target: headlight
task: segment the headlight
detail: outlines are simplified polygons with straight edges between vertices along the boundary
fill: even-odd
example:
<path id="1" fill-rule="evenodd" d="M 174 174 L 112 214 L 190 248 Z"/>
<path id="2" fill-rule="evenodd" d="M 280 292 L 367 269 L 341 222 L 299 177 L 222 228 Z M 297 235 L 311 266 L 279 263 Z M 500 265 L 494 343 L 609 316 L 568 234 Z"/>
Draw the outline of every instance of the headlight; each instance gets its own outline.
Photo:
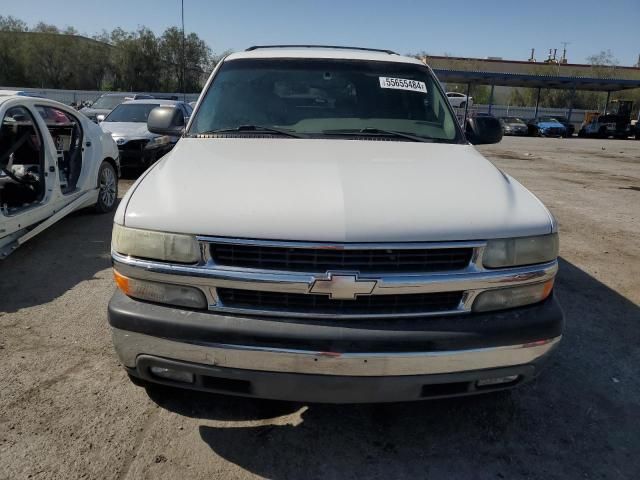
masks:
<path id="1" fill-rule="evenodd" d="M 112 238 L 112 250 L 118 253 L 135 257 L 180 263 L 197 263 L 201 257 L 198 243 L 194 236 L 128 228 L 114 223 Z"/>
<path id="2" fill-rule="evenodd" d="M 513 308 L 540 302 L 546 299 L 552 291 L 554 280 L 552 279 L 543 283 L 490 290 L 480 293 L 473 303 L 473 311 L 478 312 L 483 312 Z"/>
<path id="3" fill-rule="evenodd" d="M 547 235 L 506 239 L 501 239 L 489 240 L 484 251 L 483 260 L 483 265 L 487 268 L 496 268 L 527 265 L 549 262 L 557 258 L 558 254 L 559 242 L 557 233 Z"/>
<path id="4" fill-rule="evenodd" d="M 164 135 L 165 136 L 160 136 L 152 138 L 146 145 L 145 148 L 153 148 L 164 145 L 168 144 L 170 142 L 170 138 L 168 136 Z"/>
<path id="5" fill-rule="evenodd" d="M 119 289 L 128 296 L 139 299 L 179 306 L 194 308 L 205 308 L 207 304 L 206 299 L 202 291 L 193 287 L 142 280 L 126 277 L 114 270 L 114 276 L 115 282 Z"/>

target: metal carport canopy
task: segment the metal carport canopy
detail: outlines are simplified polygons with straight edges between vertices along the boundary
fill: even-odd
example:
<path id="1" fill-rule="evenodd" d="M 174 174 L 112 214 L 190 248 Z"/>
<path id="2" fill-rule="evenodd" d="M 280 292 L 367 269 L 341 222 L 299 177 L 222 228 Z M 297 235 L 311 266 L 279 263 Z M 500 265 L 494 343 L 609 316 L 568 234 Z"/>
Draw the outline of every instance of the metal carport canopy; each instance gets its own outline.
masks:
<path id="1" fill-rule="evenodd" d="M 612 92 L 636 88 L 640 88 L 640 80 L 604 78 L 553 76 L 526 74 L 456 70 L 442 69 L 432 69 L 441 83 L 478 84 L 500 86 L 552 89 L 569 89 L 608 92 Z"/>

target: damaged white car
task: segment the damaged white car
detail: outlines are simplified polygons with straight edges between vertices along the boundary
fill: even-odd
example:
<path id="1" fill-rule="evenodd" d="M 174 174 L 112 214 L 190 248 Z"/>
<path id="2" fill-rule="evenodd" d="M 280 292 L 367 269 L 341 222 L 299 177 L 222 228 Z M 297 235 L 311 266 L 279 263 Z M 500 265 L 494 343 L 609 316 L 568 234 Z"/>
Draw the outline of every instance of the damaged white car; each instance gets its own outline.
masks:
<path id="1" fill-rule="evenodd" d="M 97 212 L 104 213 L 112 211 L 116 203 L 119 168 L 118 149 L 113 139 L 85 116 L 61 103 L 41 98 L 31 98 L 7 93 L 0 95 L 0 259 L 5 257 L 28 240 L 72 212 L 87 207 L 94 207 Z"/>

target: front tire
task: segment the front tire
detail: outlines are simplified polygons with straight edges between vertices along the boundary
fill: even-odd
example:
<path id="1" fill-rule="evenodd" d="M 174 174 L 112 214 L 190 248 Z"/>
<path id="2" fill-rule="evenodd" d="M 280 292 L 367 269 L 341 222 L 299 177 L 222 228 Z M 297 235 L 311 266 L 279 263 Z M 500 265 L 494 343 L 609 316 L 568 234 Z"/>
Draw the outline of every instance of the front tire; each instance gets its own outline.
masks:
<path id="1" fill-rule="evenodd" d="M 103 161 L 98 172 L 98 200 L 95 206 L 96 213 L 107 213 L 112 211 L 115 207 L 118 193 L 118 183 L 116 171 L 112 164 L 107 161 Z"/>

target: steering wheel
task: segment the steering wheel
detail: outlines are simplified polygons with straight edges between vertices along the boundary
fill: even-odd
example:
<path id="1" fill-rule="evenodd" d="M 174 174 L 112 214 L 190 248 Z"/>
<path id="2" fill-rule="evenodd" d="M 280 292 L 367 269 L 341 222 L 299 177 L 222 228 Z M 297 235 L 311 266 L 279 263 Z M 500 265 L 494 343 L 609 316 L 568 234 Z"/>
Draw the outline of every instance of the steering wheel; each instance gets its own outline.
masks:
<path id="1" fill-rule="evenodd" d="M 29 186 L 35 186 L 40 181 L 28 172 L 22 177 L 16 176 L 11 169 L 13 165 L 13 159 L 12 155 L 27 141 L 33 149 L 35 141 L 27 131 L 21 137 L 8 151 L 4 153 L 0 159 L 0 165 L 4 164 L 4 160 L 8 158 L 8 161 L 5 166 L 0 166 L 0 168 L 6 175 L 17 183 Z"/>
<path id="2" fill-rule="evenodd" d="M 16 182 L 24 185 L 31 186 L 35 185 L 40 181 L 29 173 L 25 174 L 22 178 L 15 175 L 12 171 L 4 167 L 0 167 L 1 170 L 10 178 Z"/>

